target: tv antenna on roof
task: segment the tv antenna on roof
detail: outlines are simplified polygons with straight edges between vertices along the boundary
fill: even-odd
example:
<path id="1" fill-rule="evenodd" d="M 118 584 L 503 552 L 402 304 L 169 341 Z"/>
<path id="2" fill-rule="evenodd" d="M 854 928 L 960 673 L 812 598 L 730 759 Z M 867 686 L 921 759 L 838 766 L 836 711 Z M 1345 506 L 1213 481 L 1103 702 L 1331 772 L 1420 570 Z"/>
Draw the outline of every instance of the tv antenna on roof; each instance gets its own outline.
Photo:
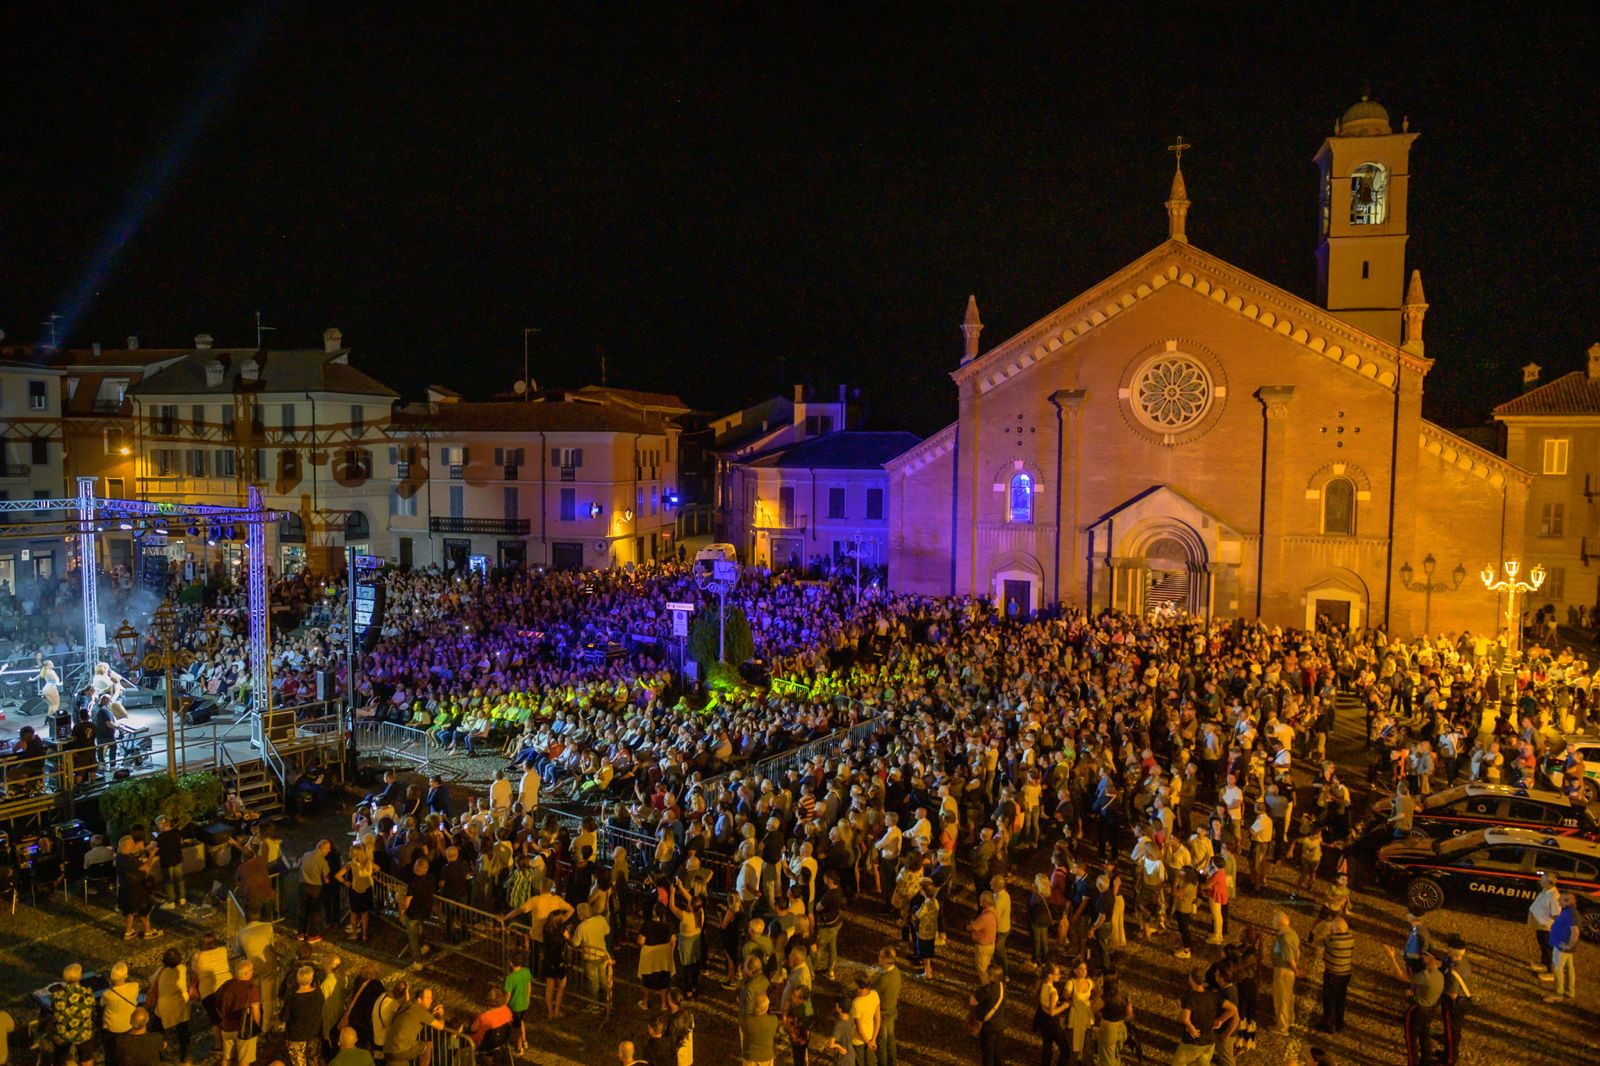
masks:
<path id="1" fill-rule="evenodd" d="M 275 331 L 276 327 L 263 325 L 261 312 L 258 309 L 255 314 L 256 347 L 258 351 L 263 350 L 263 333 Z"/>

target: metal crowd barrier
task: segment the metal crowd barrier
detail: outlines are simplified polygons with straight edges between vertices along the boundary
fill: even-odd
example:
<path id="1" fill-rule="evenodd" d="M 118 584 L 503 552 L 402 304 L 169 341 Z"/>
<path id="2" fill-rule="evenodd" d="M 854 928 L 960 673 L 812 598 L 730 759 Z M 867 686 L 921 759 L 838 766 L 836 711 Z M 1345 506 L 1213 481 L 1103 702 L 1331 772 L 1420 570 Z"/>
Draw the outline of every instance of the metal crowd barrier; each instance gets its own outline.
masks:
<path id="1" fill-rule="evenodd" d="M 427 772 L 432 770 L 430 740 L 425 730 L 380 720 L 357 718 L 354 723 L 354 734 L 358 750 L 367 753 L 380 752 L 386 756 L 407 761 Z"/>

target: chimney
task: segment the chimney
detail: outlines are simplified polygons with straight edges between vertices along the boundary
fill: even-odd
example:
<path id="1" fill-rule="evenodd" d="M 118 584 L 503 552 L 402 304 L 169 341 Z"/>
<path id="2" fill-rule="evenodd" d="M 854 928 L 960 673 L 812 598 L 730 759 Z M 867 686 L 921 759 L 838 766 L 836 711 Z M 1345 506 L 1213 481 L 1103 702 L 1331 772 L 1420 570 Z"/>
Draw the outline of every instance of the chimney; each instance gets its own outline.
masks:
<path id="1" fill-rule="evenodd" d="M 1590 381 L 1600 381 L 1600 341 L 1587 348 L 1587 376 Z"/>
<path id="2" fill-rule="evenodd" d="M 968 363 L 979 355 L 979 337 L 983 328 L 974 295 L 969 295 L 969 300 L 961 327 L 964 338 L 962 364 Z"/>
<path id="3" fill-rule="evenodd" d="M 131 351 L 139 349 L 139 337 L 136 335 L 128 335 L 125 342 L 126 349 Z"/>
<path id="4" fill-rule="evenodd" d="M 213 342 L 213 338 L 210 334 L 204 333 L 195 335 L 194 343 L 196 350 L 208 350 L 212 348 Z"/>
<path id="5" fill-rule="evenodd" d="M 97 341 L 92 343 L 92 356 L 97 359 L 101 357 L 102 353 L 102 346 L 100 342 Z"/>
<path id="6" fill-rule="evenodd" d="M 225 373 L 223 365 L 218 359 L 212 359 L 206 363 L 204 369 L 207 388 L 219 388 L 223 383 Z"/>
<path id="7" fill-rule="evenodd" d="M 838 404 L 839 412 L 837 429 L 841 432 L 846 431 L 847 413 L 847 392 L 846 387 L 842 382 L 838 388 Z"/>
<path id="8" fill-rule="evenodd" d="M 796 384 L 793 388 L 793 402 L 798 405 L 805 402 L 805 390 L 803 385 Z"/>
<path id="9" fill-rule="evenodd" d="M 340 352 L 343 347 L 341 330 L 337 328 L 330 328 L 324 331 L 324 351 L 330 354 Z"/>
<path id="10" fill-rule="evenodd" d="M 250 383 L 258 382 L 260 378 L 260 364 L 253 355 L 247 355 L 239 365 L 240 377 L 242 381 Z"/>
<path id="11" fill-rule="evenodd" d="M 1540 375 L 1542 368 L 1539 364 L 1530 362 L 1522 368 L 1524 393 L 1538 386 Z"/>

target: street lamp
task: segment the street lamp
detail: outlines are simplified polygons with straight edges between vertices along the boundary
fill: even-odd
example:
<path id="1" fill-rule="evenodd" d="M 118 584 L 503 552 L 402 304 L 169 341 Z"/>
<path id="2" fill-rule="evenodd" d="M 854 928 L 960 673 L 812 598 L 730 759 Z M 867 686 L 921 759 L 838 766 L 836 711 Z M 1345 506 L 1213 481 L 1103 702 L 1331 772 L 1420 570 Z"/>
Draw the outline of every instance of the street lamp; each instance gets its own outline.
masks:
<path id="1" fill-rule="evenodd" d="M 1495 568 L 1491 565 L 1485 565 L 1480 575 L 1486 588 L 1491 591 L 1507 591 L 1508 650 L 1514 659 L 1520 649 L 1521 637 L 1520 615 L 1517 610 L 1517 598 L 1520 593 L 1537 591 L 1542 585 L 1547 575 L 1542 565 L 1535 564 L 1528 575 L 1529 580 L 1518 579 L 1520 564 L 1516 559 L 1503 561 L 1504 577 L 1497 580 Z"/>
<path id="2" fill-rule="evenodd" d="M 1415 572 L 1409 561 L 1403 564 L 1399 571 L 1402 586 L 1409 591 L 1425 593 L 1424 637 L 1431 635 L 1431 598 L 1434 591 L 1445 592 L 1458 590 L 1467 576 L 1466 568 L 1459 563 L 1451 573 L 1452 583 L 1436 583 L 1432 581 L 1436 568 L 1436 560 L 1430 553 L 1423 560 L 1424 581 L 1420 582 L 1412 582 Z"/>
<path id="3" fill-rule="evenodd" d="M 177 628 L 177 613 L 169 600 L 163 600 L 152 618 L 154 634 L 159 639 L 159 650 L 151 650 L 139 663 L 145 671 L 164 670 L 167 755 L 166 760 L 169 777 L 176 779 L 177 773 L 174 702 L 173 697 L 173 671 L 191 665 L 201 656 L 187 649 L 173 646 Z M 140 634 L 125 618 L 112 638 L 123 658 L 133 658 L 138 650 Z M 213 652 L 219 632 L 213 620 L 205 620 L 202 624 L 206 654 Z"/>

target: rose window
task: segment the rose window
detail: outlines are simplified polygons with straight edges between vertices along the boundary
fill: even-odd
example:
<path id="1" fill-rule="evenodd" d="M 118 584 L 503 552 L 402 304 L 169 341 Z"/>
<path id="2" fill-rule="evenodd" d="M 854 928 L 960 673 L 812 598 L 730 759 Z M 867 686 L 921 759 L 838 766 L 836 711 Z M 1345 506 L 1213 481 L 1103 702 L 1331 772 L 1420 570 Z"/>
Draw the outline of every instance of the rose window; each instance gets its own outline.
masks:
<path id="1" fill-rule="evenodd" d="M 1167 355 L 1148 364 L 1136 377 L 1132 391 L 1133 406 L 1140 419 L 1152 428 L 1167 434 L 1177 433 L 1193 426 L 1203 418 L 1209 408 L 1213 393 L 1210 377 L 1202 365 L 1190 357 Z"/>

